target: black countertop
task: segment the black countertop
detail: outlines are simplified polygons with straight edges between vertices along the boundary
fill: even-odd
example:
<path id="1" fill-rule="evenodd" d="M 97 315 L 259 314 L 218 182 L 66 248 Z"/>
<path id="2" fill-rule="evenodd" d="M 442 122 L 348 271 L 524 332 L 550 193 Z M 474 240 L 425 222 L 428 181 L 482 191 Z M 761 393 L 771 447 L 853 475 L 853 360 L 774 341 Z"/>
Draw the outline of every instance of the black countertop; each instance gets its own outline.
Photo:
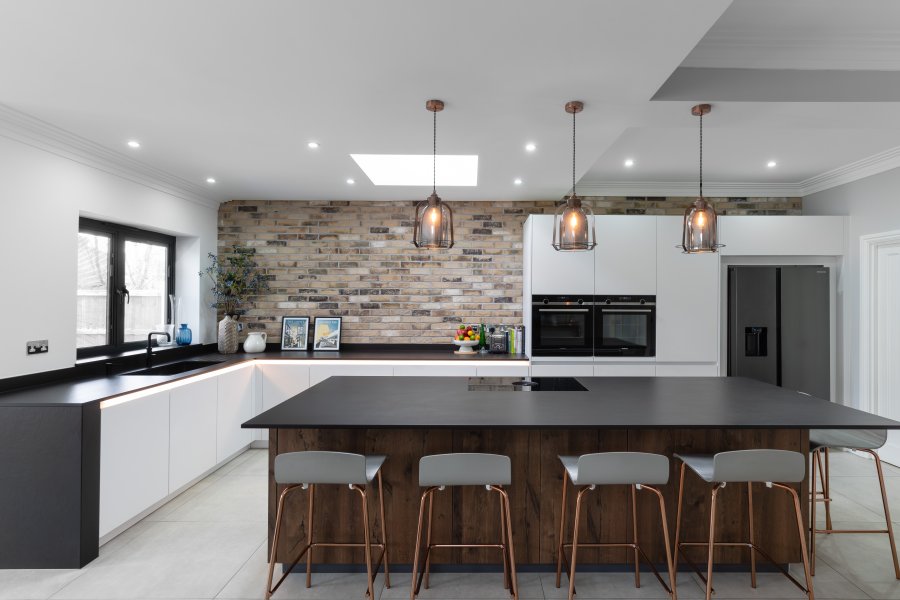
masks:
<path id="1" fill-rule="evenodd" d="M 376 360 L 403 362 L 411 360 L 456 361 L 520 361 L 526 365 L 529 359 L 523 355 L 485 354 L 474 353 L 470 355 L 454 354 L 450 346 L 437 346 L 424 349 L 420 346 L 391 348 L 380 345 L 372 349 L 356 349 L 344 351 L 272 351 L 261 353 L 239 353 L 227 355 L 216 353 L 197 354 L 177 361 L 167 361 L 158 356 L 154 362 L 154 366 L 187 360 L 210 360 L 219 362 L 215 365 L 176 375 L 162 376 L 140 376 L 116 375 L 41 385 L 0 394 L 0 406 L 76 406 L 100 401 L 213 371 L 251 360 L 292 360 L 325 361 Z"/>
<path id="2" fill-rule="evenodd" d="M 244 423 L 244 428 L 361 428 L 564 429 L 717 428 L 801 429 L 813 428 L 900 429 L 898 422 L 751 379 L 730 377 L 625 377 L 577 378 L 588 391 L 535 392 L 469 391 L 466 377 L 411 377 L 401 380 L 377 377 L 332 377 Z"/>

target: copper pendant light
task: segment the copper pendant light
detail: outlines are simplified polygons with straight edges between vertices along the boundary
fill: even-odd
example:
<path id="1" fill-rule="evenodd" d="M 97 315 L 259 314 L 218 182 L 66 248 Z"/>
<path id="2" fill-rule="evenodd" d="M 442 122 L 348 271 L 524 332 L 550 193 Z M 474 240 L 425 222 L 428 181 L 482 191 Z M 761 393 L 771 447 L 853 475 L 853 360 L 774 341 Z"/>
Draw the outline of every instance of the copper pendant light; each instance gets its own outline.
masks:
<path id="1" fill-rule="evenodd" d="M 558 251 L 590 251 L 596 246 L 596 234 L 593 222 L 593 213 L 589 207 L 583 206 L 581 200 L 576 194 L 575 163 L 576 156 L 575 149 L 575 115 L 583 110 L 583 103 L 579 101 L 570 101 L 565 106 L 566 112 L 572 114 L 572 192 L 564 204 L 557 209 L 554 219 L 553 238 L 552 247 Z"/>
<path id="2" fill-rule="evenodd" d="M 450 249 L 454 244 L 452 212 L 449 206 L 443 203 L 436 192 L 436 114 L 444 109 L 444 103 L 440 100 L 431 99 L 426 102 L 426 109 L 433 113 L 433 192 L 428 198 L 417 205 L 416 210 L 413 244 L 418 248 L 435 249 Z"/>
<path id="3" fill-rule="evenodd" d="M 711 104 L 700 104 L 692 107 L 691 112 L 700 119 L 699 138 L 699 196 L 685 212 L 683 226 L 683 237 L 682 242 L 679 246 L 686 254 L 713 253 L 724 245 L 717 242 L 717 216 L 714 209 L 703 196 L 703 116 L 711 111 Z"/>

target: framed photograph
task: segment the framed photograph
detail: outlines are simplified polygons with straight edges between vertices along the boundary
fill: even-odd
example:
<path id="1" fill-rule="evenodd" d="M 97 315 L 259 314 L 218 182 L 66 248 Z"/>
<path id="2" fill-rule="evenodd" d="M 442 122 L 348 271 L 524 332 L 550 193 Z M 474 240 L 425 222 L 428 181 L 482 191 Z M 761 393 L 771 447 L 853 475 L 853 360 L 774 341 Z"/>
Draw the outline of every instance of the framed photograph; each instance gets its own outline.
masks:
<path id="1" fill-rule="evenodd" d="M 314 337 L 313 350 L 318 351 L 322 350 L 337 351 L 340 347 L 341 323 L 341 317 L 316 317 L 314 325 Z"/>
<path id="2" fill-rule="evenodd" d="M 281 346 L 283 351 L 306 351 L 308 342 L 308 331 L 309 317 L 287 317 L 283 317 L 282 328 L 282 341 Z"/>

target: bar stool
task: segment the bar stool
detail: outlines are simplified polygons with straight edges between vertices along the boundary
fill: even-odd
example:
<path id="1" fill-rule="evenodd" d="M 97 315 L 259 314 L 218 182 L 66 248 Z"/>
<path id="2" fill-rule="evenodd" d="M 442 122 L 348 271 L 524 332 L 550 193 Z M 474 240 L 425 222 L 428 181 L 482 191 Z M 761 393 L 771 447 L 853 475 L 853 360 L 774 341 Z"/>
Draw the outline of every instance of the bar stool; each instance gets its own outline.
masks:
<path id="1" fill-rule="evenodd" d="M 683 556 L 695 570 L 706 585 L 706 599 L 710 600 L 713 590 L 712 585 L 713 553 L 715 546 L 744 546 L 750 548 L 751 566 L 751 586 L 756 589 L 756 560 L 754 552 L 758 553 L 770 562 L 813 600 L 814 596 L 805 537 L 806 533 L 797 492 L 786 483 L 802 483 L 806 471 L 805 456 L 799 452 L 771 449 L 754 449 L 723 452 L 712 455 L 674 454 L 682 463 L 681 468 L 676 523 L 675 550 L 675 567 L 677 572 L 678 553 L 683 554 L 682 546 L 706 546 L 708 554 L 707 561 L 707 573 L 705 577 L 688 557 Z M 800 543 L 806 584 L 806 588 L 754 542 L 752 487 L 754 482 L 786 491 L 792 497 Z M 709 542 L 680 542 L 680 536 L 685 472 L 688 467 L 705 482 L 712 484 L 710 508 Z M 718 494 L 729 483 L 747 483 L 749 531 L 749 541 L 729 543 L 715 542 L 715 524 Z"/>
<path id="2" fill-rule="evenodd" d="M 415 600 L 424 579 L 425 589 L 429 588 L 429 577 L 431 560 L 430 553 L 433 548 L 464 548 L 468 547 L 499 548 L 503 559 L 504 577 L 504 588 L 509 590 L 514 599 L 518 600 L 518 588 L 513 543 L 509 497 L 503 486 L 511 484 L 511 462 L 508 456 L 478 453 L 454 453 L 450 454 L 423 456 L 419 463 L 419 485 L 426 488 L 421 497 L 411 584 L 410 599 Z M 434 493 L 452 486 L 484 486 L 486 490 L 496 492 L 500 500 L 501 526 L 501 539 L 499 544 L 433 544 L 431 540 Z M 426 500 L 428 505 L 428 518 L 424 556 L 420 562 L 422 534 Z M 423 572 L 419 573 L 419 562 L 424 563 Z"/>
<path id="3" fill-rule="evenodd" d="M 628 547 L 634 550 L 635 576 L 635 586 L 640 589 L 640 570 L 639 561 L 641 557 L 647 561 L 660 583 L 672 599 L 676 600 L 674 568 L 670 545 L 664 498 L 661 492 L 651 485 L 665 485 L 669 478 L 669 461 L 667 457 L 656 454 L 636 452 L 608 452 L 574 456 L 558 456 L 563 466 L 563 477 L 561 511 L 557 557 L 556 588 L 560 587 L 562 564 L 566 558 L 564 548 L 572 547 L 572 563 L 567 565 L 569 580 L 568 599 L 573 600 L 575 593 L 575 576 L 577 551 L 579 547 Z M 583 495 L 601 485 L 629 485 L 631 489 L 633 543 L 578 543 L 578 533 Z M 637 490 L 645 490 L 655 494 L 658 500 L 670 586 L 666 584 L 653 563 L 638 545 Z M 576 488 L 581 487 L 576 496 L 574 525 L 571 544 L 564 542 L 566 519 L 566 498 L 568 480 Z"/>
<path id="4" fill-rule="evenodd" d="M 887 441 L 887 430 L 810 430 L 810 445 L 813 458 L 812 485 L 813 500 L 811 510 L 812 531 L 811 542 L 811 571 L 815 575 L 816 555 L 816 534 L 849 533 L 888 534 L 896 579 L 900 579 L 900 570 L 881 461 L 876 450 L 882 447 Z M 830 476 L 829 449 L 850 449 L 870 454 L 874 459 L 880 487 L 886 524 L 886 529 L 870 530 L 835 530 L 832 525 L 830 506 Z M 825 503 L 826 529 L 817 529 L 816 506 L 820 500 Z M 816 476 L 817 471 L 822 480 L 822 492 L 817 489 Z"/>
<path id="5" fill-rule="evenodd" d="M 301 451 L 277 455 L 274 462 L 274 477 L 277 484 L 287 485 L 280 495 L 278 501 L 274 533 L 269 564 L 265 598 L 269 599 L 302 558 L 306 554 L 306 588 L 311 586 L 312 549 L 318 547 L 364 547 L 367 572 L 367 597 L 374 598 L 373 584 L 383 560 L 386 588 L 390 587 L 381 466 L 387 457 L 383 455 L 366 455 L 338 452 L 316 451 Z M 313 542 L 314 501 L 316 485 L 345 485 L 360 494 L 365 541 L 356 543 Z M 291 565 L 273 588 L 272 582 L 286 496 L 298 489 L 309 489 L 308 505 L 307 542 Z M 380 518 L 382 534 L 381 543 L 372 543 L 369 522 L 368 487 L 377 479 Z M 382 549 L 373 571 L 372 546 Z"/>

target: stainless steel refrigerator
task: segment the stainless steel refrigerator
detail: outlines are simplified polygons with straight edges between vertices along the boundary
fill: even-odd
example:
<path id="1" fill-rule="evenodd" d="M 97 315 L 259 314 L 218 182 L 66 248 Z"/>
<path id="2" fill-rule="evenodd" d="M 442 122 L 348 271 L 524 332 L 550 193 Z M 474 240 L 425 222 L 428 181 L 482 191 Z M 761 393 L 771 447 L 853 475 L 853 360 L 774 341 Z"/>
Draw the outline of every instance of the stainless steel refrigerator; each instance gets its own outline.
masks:
<path id="1" fill-rule="evenodd" d="M 827 266 L 736 266 L 728 268 L 728 375 L 749 377 L 830 400 L 830 315 L 829 270 Z"/>

